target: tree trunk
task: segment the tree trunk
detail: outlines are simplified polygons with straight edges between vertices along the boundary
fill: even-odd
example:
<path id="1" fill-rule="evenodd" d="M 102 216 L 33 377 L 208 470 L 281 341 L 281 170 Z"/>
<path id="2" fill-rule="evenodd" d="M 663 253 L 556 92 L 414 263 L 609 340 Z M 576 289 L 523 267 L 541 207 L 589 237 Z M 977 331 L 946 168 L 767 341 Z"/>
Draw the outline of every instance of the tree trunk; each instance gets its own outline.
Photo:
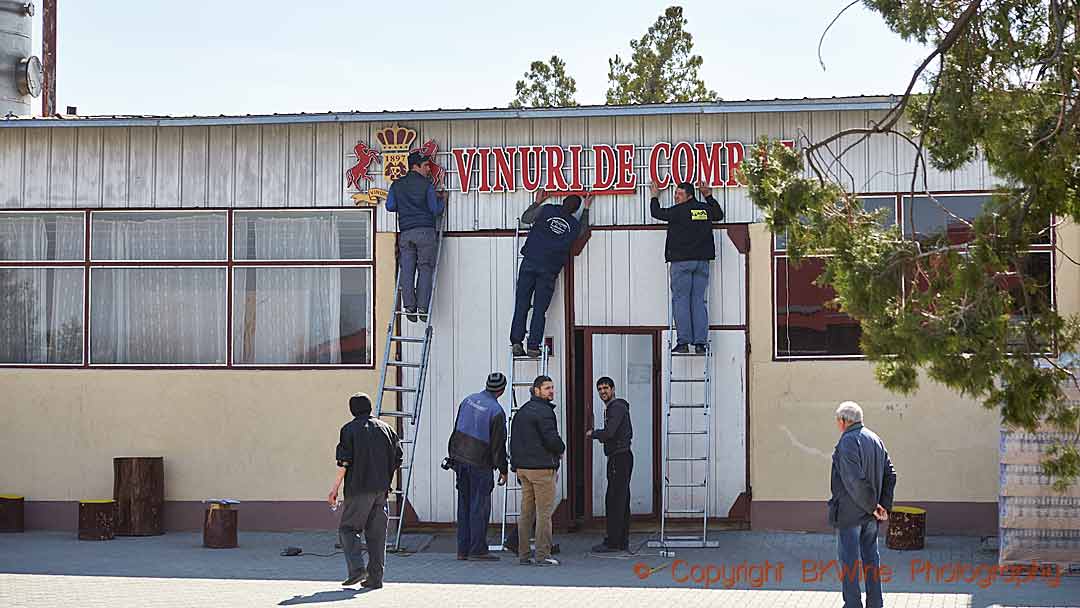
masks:
<path id="1" fill-rule="evenodd" d="M 132 536 L 163 535 L 164 479 L 163 457 L 135 457 L 133 458 L 114 458 L 114 499 L 117 504 L 117 514 L 116 531 L 118 535 Z"/>
<path id="2" fill-rule="evenodd" d="M 209 548 L 237 548 L 238 511 L 232 509 L 227 505 L 214 503 L 208 506 L 205 515 L 203 533 L 203 546 Z"/>
<path id="3" fill-rule="evenodd" d="M 7 495 L 0 495 L 0 532 L 24 532 L 24 498 L 21 496 Z"/>
<path id="4" fill-rule="evenodd" d="M 91 500 L 87 501 L 80 501 L 79 508 L 79 518 L 78 539 L 83 540 L 109 540 L 114 539 L 117 504 L 112 500 Z"/>
<path id="5" fill-rule="evenodd" d="M 913 507 L 895 507 L 890 513 L 886 541 L 886 545 L 889 549 L 900 550 L 919 550 L 924 549 L 926 512 L 924 509 Z"/>

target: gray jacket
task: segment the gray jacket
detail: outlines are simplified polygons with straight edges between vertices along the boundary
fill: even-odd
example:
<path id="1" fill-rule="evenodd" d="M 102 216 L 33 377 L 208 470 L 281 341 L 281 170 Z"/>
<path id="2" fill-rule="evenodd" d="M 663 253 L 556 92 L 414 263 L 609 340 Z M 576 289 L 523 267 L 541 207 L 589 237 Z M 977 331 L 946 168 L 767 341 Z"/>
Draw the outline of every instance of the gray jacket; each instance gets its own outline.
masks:
<path id="1" fill-rule="evenodd" d="M 894 490 L 897 478 L 895 471 L 882 440 L 874 433 L 858 422 L 846 430 L 836 445 L 832 458 L 831 486 L 832 496 L 829 501 L 829 524 L 836 529 L 856 526 L 872 519 L 875 507 L 879 504 L 887 510 L 892 510 Z"/>

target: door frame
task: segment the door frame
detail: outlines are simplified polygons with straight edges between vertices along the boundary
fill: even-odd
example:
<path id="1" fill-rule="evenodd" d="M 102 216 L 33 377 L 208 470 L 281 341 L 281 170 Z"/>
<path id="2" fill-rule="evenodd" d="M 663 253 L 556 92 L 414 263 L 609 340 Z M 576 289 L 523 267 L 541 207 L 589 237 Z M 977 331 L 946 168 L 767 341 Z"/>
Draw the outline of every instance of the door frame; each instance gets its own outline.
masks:
<path id="1" fill-rule="evenodd" d="M 584 377 L 587 383 L 586 394 L 593 397 L 595 389 L 595 380 L 593 366 L 593 335 L 646 335 L 652 337 L 652 413 L 653 419 L 651 443 L 652 447 L 652 513 L 633 515 L 631 520 L 658 521 L 662 496 L 661 475 L 661 454 L 662 402 L 661 367 L 662 331 L 668 328 L 659 328 L 644 326 L 575 326 L 574 330 L 584 330 Z M 584 518 L 586 522 L 595 523 L 606 521 L 606 517 L 597 517 L 593 515 L 593 485 L 596 481 L 593 477 L 593 452 L 596 442 L 590 439 L 586 443 L 584 458 L 585 496 L 585 509 Z M 590 404 L 587 411 L 591 417 L 591 399 L 585 399 Z M 578 429 L 574 432 L 582 432 L 586 429 Z"/>

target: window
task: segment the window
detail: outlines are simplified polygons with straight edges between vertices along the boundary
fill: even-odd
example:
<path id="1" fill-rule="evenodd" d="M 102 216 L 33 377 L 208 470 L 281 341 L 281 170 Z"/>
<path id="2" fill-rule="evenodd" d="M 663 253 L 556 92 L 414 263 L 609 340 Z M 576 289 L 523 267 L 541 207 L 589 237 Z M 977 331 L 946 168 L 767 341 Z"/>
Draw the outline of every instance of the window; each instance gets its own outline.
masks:
<path id="1" fill-rule="evenodd" d="M 84 302 L 85 216 L 79 212 L 6 212 L 0 215 L 0 364 L 33 365 L 47 364 L 78 365 L 83 363 Z"/>
<path id="2" fill-rule="evenodd" d="M 853 358 L 862 356 L 859 344 L 861 329 L 858 322 L 827 304 L 836 297 L 832 289 L 813 284 L 823 271 L 827 253 L 814 257 L 805 258 L 799 267 L 790 266 L 786 253 L 786 238 L 777 234 L 773 250 L 774 286 L 774 352 L 777 359 Z M 926 242 L 962 244 L 971 239 L 969 224 L 992 198 L 990 194 L 942 194 L 932 197 L 865 196 L 861 197 L 867 210 L 885 209 L 886 226 L 893 225 L 900 217 L 904 236 Z M 1041 306 L 1054 306 L 1053 249 L 1050 218 L 1045 219 L 1046 229 L 1032 236 L 1032 244 L 1024 261 L 1024 273 L 1038 282 L 1038 291 L 1034 296 Z M 1022 297 L 1016 276 L 1003 276 L 1000 280 L 1001 286 L 1012 293 L 1016 302 L 1015 316 L 1024 314 Z"/>
<path id="3" fill-rule="evenodd" d="M 370 332 L 373 321 L 373 246 L 372 211 L 364 209 L 337 210 L 239 211 L 190 210 L 142 211 L 0 212 L 0 365 L 46 364 L 104 366 L 220 366 L 371 365 L 372 359 Z"/>

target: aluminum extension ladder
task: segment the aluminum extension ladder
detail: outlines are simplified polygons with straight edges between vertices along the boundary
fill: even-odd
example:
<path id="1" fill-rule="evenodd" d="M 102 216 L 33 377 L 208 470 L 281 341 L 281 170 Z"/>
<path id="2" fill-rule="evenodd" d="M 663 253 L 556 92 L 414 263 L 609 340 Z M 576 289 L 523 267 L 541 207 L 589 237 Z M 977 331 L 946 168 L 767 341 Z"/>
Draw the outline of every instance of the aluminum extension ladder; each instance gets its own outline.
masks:
<path id="1" fill-rule="evenodd" d="M 687 548 L 719 547 L 719 541 L 708 541 L 708 526 L 710 491 L 710 479 L 712 475 L 712 406 L 713 398 L 712 375 L 713 353 L 711 339 L 707 341 L 705 354 L 696 354 L 694 345 L 689 346 L 689 354 L 672 353 L 672 349 L 678 341 L 670 294 L 670 264 L 668 264 L 669 290 L 668 306 L 669 328 L 666 344 L 667 367 L 664 384 L 664 412 L 663 425 L 664 441 L 662 455 L 664 471 L 659 540 L 649 542 L 649 546 L 668 548 L 678 547 Z M 694 521 L 700 516 L 700 533 L 671 534 L 670 527 L 673 520 L 681 524 Z M 677 509 L 672 507 L 672 491 L 684 499 Z M 675 401 L 674 387 L 680 387 L 680 401 Z M 680 444 L 680 449 L 673 453 L 673 441 Z"/>
<path id="2" fill-rule="evenodd" d="M 546 341 L 542 339 L 540 349 L 541 353 L 539 357 L 515 357 L 510 346 L 508 387 L 509 396 L 508 403 L 504 408 L 507 413 L 507 452 L 509 455 L 510 433 L 513 417 L 523 404 L 531 398 L 531 387 L 536 376 L 548 375 L 549 350 Z M 498 545 L 489 545 L 489 551 L 499 551 L 504 550 L 507 539 L 508 518 L 520 516 L 521 496 L 521 486 L 515 475 L 509 474 L 503 489 L 500 541 Z M 514 301 L 516 306 L 519 267 L 523 258 L 520 252 L 523 236 L 529 231 L 519 221 L 515 234 L 514 244 L 515 262 L 513 269 Z M 524 400 L 520 400 L 518 392 L 524 389 Z M 511 511 L 512 504 L 517 506 Z M 528 327 L 528 316 L 525 323 Z M 530 375 L 530 369 L 535 372 Z"/>
<path id="3" fill-rule="evenodd" d="M 395 497 L 396 514 L 389 514 L 390 527 L 386 545 L 390 551 L 399 551 L 412 477 L 417 439 L 421 417 L 433 329 L 432 323 L 443 234 L 443 229 L 439 227 L 436 231 L 436 245 L 432 282 L 432 292 L 426 315 L 420 315 L 419 321 L 423 323 L 422 336 L 409 335 L 404 329 L 402 320 L 409 314 L 401 309 L 400 279 L 401 271 L 399 266 L 395 279 L 395 297 L 388 328 L 375 412 L 376 417 L 391 417 L 401 419 L 400 438 L 404 454 L 403 462 L 399 470 L 399 488 L 390 492 Z M 396 410 L 384 409 L 384 398 L 388 393 L 399 395 L 400 408 Z M 398 369 L 401 385 L 395 377 L 388 385 L 388 371 L 392 368 Z M 396 344 L 397 359 L 391 359 L 392 350 Z M 441 224 L 442 218 L 437 216 L 436 222 Z"/>

